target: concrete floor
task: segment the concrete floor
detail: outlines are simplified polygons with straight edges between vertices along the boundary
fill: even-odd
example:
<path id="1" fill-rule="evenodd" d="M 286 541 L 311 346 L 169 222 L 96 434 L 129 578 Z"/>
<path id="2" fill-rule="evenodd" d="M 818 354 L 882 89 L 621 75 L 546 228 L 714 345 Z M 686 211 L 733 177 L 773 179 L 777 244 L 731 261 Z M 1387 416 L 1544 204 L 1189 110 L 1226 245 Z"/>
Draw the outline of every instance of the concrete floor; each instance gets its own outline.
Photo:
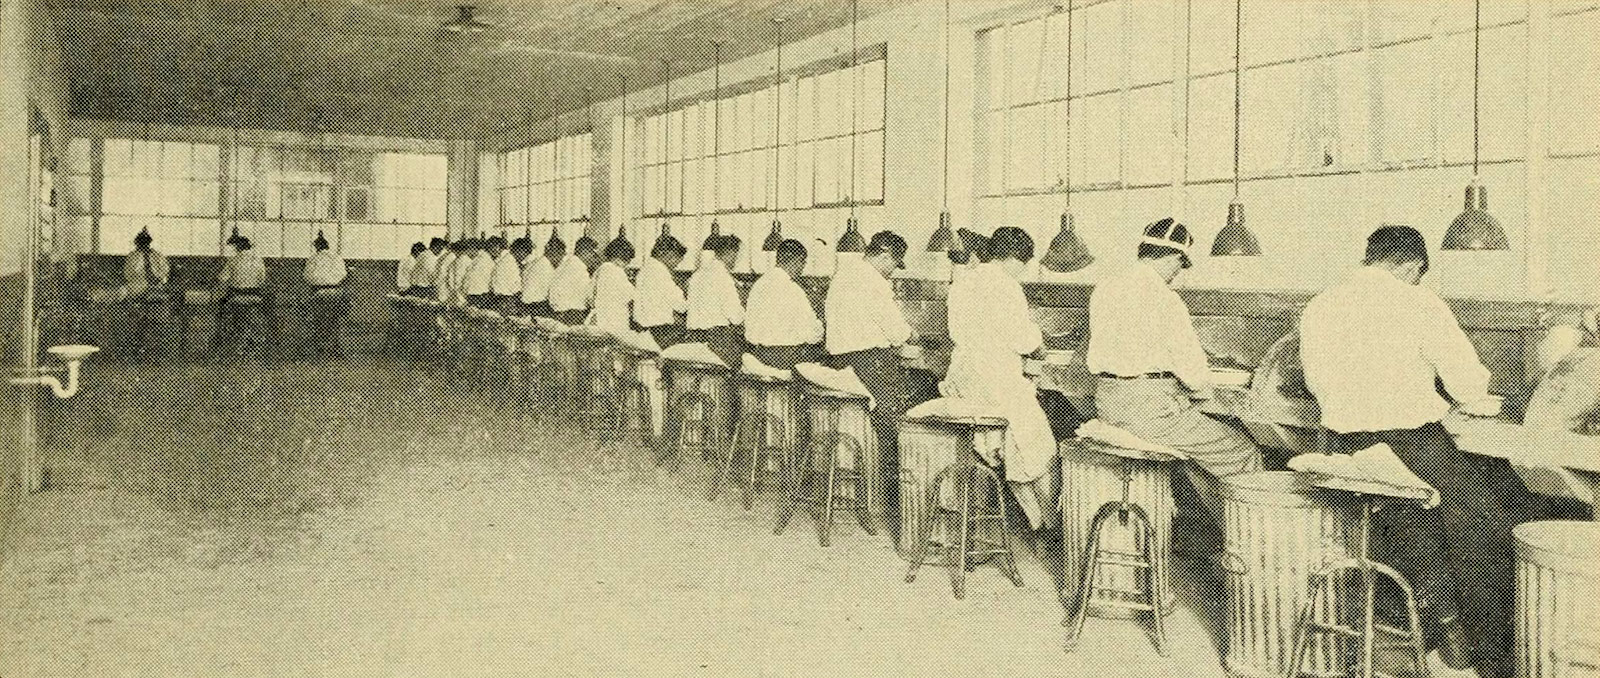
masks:
<path id="1" fill-rule="evenodd" d="M 1020 563 L 1026 586 L 1016 589 L 992 566 L 970 575 L 967 600 L 955 601 L 943 572 L 929 568 L 911 585 L 890 542 L 842 521 L 830 549 L 819 548 L 810 522 L 799 516 L 785 535 L 771 534 L 775 491 L 746 513 L 732 496 L 705 502 L 706 468 L 691 462 L 675 474 L 656 470 L 643 450 L 604 451 L 570 422 L 531 416 L 503 395 L 457 389 L 453 378 L 379 359 L 349 362 L 146 367 L 100 361 L 87 369 L 85 393 L 49 411 L 51 490 L 24 498 L 0 570 L 0 676 L 512 676 L 516 675 L 853 676 L 1222 675 L 1215 619 L 1224 589 L 1211 568 L 1179 562 L 1181 608 L 1171 617 L 1172 656 L 1160 658 L 1134 622 L 1091 620 L 1077 653 L 1065 654 L 1054 577 L 1029 545 Z"/>

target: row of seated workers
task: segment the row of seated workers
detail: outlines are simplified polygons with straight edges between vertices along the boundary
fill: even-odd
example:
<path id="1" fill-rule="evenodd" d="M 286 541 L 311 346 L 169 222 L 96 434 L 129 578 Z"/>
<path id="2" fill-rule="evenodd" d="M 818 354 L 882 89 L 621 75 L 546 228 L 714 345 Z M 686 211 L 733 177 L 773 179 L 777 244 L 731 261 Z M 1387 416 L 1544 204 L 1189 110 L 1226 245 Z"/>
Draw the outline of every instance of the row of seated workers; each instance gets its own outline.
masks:
<path id="1" fill-rule="evenodd" d="M 249 238 L 235 234 L 227 240 L 225 263 L 215 282 L 217 323 L 211 344 L 217 350 L 245 349 L 269 340 L 278 330 L 277 309 L 270 291 L 266 289 L 267 269 L 264 261 Z M 122 301 L 129 310 L 132 327 L 129 350 L 136 355 L 160 350 L 162 317 L 185 300 L 171 284 L 169 264 L 147 229 L 134 236 L 134 250 L 123 259 L 124 286 L 104 296 L 107 301 Z M 305 261 L 301 275 L 310 292 L 304 305 L 308 320 L 307 349 L 317 355 L 342 355 L 340 324 L 352 307 L 345 285 L 348 274 L 347 264 L 332 248 L 320 230 L 312 243 L 313 252 Z"/>
<path id="2" fill-rule="evenodd" d="M 1512 473 L 1467 458 L 1440 423 L 1449 409 L 1492 416 L 1499 408 L 1488 392 L 1490 374 L 1445 302 L 1419 283 L 1428 270 L 1430 256 L 1422 234 L 1408 226 L 1385 226 L 1370 234 L 1364 259 L 1346 279 L 1314 297 L 1300 318 L 1300 355 L 1306 386 L 1318 401 L 1333 451 L 1351 452 L 1386 442 L 1410 470 L 1440 492 L 1440 505 L 1380 511 L 1374 548 L 1415 586 L 1429 649 L 1455 668 L 1475 667 L 1483 677 L 1513 673 L 1514 524 L 1542 517 L 1538 503 Z M 673 274 L 687 253 L 680 241 L 663 233 L 632 280 L 626 270 L 636 252 L 622 237 L 602 246 L 585 236 L 570 251 L 553 234 L 538 257 L 529 238 L 420 242 L 398 270 L 396 283 L 403 294 L 515 315 L 549 317 L 567 325 L 590 324 L 617 335 L 647 336 L 662 348 L 699 341 L 735 370 L 746 356 L 780 371 L 813 360 L 853 370 L 872 397 L 871 421 L 885 466 L 896 463 L 896 424 L 914 402 L 900 348 L 917 340 L 894 296 L 890 275 L 905 265 L 906 241 L 891 231 L 873 234 L 862 256 L 840 256 L 819 314 L 797 281 L 809 254 L 801 242 L 786 239 L 775 250 L 775 266 L 758 278 L 742 301 L 730 272 L 742 243 L 732 235 L 713 235 L 704 246 L 709 252 L 681 289 Z M 1214 394 L 1208 361 L 1186 306 L 1171 285 L 1192 262 L 1194 240 L 1186 225 L 1164 218 L 1142 230 L 1134 264 L 1100 279 L 1092 291 L 1087 366 L 1096 375 L 1095 416 L 1146 441 L 1187 454 L 1186 472 L 1201 520 L 1221 542 L 1222 501 L 1218 478 L 1263 470 L 1263 453 L 1246 432 L 1202 412 L 1200 403 Z M 938 394 L 985 403 L 1007 419 L 1006 441 L 997 460 L 1008 490 L 1034 530 L 1059 530 L 1057 438 L 1023 361 L 1043 348 L 1019 278 L 1034 255 L 1034 242 L 1022 229 L 1003 227 L 986 237 L 962 229 L 947 304 L 952 354 Z"/>

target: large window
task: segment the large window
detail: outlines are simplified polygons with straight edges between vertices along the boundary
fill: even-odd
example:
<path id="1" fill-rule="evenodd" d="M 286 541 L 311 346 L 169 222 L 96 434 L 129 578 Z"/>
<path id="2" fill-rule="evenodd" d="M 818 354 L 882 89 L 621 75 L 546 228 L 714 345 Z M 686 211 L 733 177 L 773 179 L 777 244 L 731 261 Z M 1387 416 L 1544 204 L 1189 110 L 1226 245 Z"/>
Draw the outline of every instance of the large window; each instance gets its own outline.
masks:
<path id="1" fill-rule="evenodd" d="M 851 207 L 881 208 L 884 199 L 885 55 L 880 49 L 853 66 L 833 66 L 786 74 L 783 82 L 748 83 L 721 98 L 681 104 L 623 121 L 627 138 L 627 192 L 622 213 L 636 216 L 635 240 L 652 240 L 662 219 L 673 224 L 674 233 L 692 243 L 707 234 L 711 217 L 716 216 L 723 229 L 757 243 L 766 232 L 770 209 L 782 208 L 786 236 L 832 240 L 843 229 L 844 217 Z"/>
<path id="2" fill-rule="evenodd" d="M 498 175 L 499 215 L 500 232 L 510 238 L 519 237 L 525 230 L 541 232 L 540 238 L 546 237 L 551 229 L 566 224 L 581 224 L 588 221 L 591 209 L 592 134 L 585 133 L 560 138 L 556 140 L 499 154 L 493 171 Z"/>
<path id="3" fill-rule="evenodd" d="M 104 143 L 99 250 L 103 252 L 116 253 L 129 251 L 134 236 L 142 229 L 148 229 L 162 250 L 175 255 L 216 254 L 221 239 L 218 218 L 220 188 L 219 177 L 220 146 L 208 144 L 120 139 L 105 139 Z"/>

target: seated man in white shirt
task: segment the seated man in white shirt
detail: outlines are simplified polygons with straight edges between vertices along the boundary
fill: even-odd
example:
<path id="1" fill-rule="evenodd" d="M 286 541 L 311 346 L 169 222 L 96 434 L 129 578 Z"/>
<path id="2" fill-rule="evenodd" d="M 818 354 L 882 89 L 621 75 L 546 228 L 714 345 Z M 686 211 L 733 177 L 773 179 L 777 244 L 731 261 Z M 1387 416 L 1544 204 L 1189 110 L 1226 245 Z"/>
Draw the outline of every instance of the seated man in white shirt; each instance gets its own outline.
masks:
<path id="1" fill-rule="evenodd" d="M 421 242 L 415 242 L 410 246 L 408 256 L 398 259 L 396 263 L 396 274 L 395 278 L 396 294 L 409 296 L 411 287 L 411 274 L 421 256 L 427 251 L 427 247 Z"/>
<path id="2" fill-rule="evenodd" d="M 730 271 L 737 261 L 741 240 L 735 235 L 718 235 L 711 238 L 708 244 L 713 256 L 704 260 L 688 281 L 687 304 L 686 341 L 704 343 L 728 366 L 737 369 L 744 351 L 743 323 L 744 319 L 744 306 Z"/>
<path id="3" fill-rule="evenodd" d="M 631 306 L 635 291 L 624 267 L 635 257 L 635 250 L 628 240 L 619 236 L 607 244 L 604 253 L 604 261 L 595 269 L 594 277 L 593 308 L 590 317 L 591 324 L 605 330 L 616 337 L 632 332 Z"/>
<path id="4" fill-rule="evenodd" d="M 458 240 L 449 243 L 437 263 L 434 280 L 432 286 L 435 291 L 435 299 L 443 303 L 449 303 L 453 298 L 455 293 L 452 287 L 452 276 L 455 269 L 455 263 L 462 255 L 465 249 L 465 240 Z"/>
<path id="5" fill-rule="evenodd" d="M 1194 240 L 1185 226 L 1168 217 L 1147 226 L 1139 243 L 1136 264 L 1097 281 L 1090 299 L 1090 336 L 1086 359 L 1088 368 L 1098 377 L 1094 405 L 1098 418 L 1150 442 L 1184 452 L 1194 460 L 1183 465 L 1209 520 L 1199 524 L 1210 537 L 1221 537 L 1215 529 L 1222 521 L 1220 477 L 1262 470 L 1262 458 L 1258 446 L 1244 433 L 1203 413 L 1198 402 L 1212 396 L 1209 364 L 1184 302 L 1170 286 L 1182 270 L 1191 266 L 1189 252 Z M 1207 544 L 1201 550 L 1219 549 L 1221 544 Z"/>
<path id="6" fill-rule="evenodd" d="M 687 249 L 677 238 L 664 233 L 653 245 L 650 257 L 645 259 L 638 273 L 633 307 L 634 321 L 641 329 L 650 333 L 660 348 L 665 349 L 682 341 L 685 330 L 684 324 L 688 306 L 684 292 L 677 282 L 673 273 L 686 255 Z"/>
<path id="7" fill-rule="evenodd" d="M 479 309 L 494 310 L 497 301 L 492 294 L 492 287 L 496 257 L 504 252 L 504 241 L 497 236 L 473 241 L 479 245 L 466 268 L 462 281 L 461 293 L 467 304 Z"/>
<path id="8" fill-rule="evenodd" d="M 313 253 L 305 262 L 303 277 L 311 291 L 306 303 L 311 317 L 308 340 L 310 352 L 314 355 L 340 356 L 342 352 L 340 339 L 342 321 L 349 311 L 349 300 L 342 286 L 349 272 L 344 260 L 330 249 L 330 244 L 320 230 L 313 244 Z"/>
<path id="9" fill-rule="evenodd" d="M 519 246 L 514 243 L 508 250 L 504 237 L 497 236 L 492 239 L 494 252 L 489 294 L 490 299 L 488 308 L 504 315 L 512 315 L 520 307 L 519 298 L 521 290 L 521 262 L 524 255 L 518 255 Z M 525 242 L 519 238 L 517 242 Z"/>
<path id="10" fill-rule="evenodd" d="M 446 250 L 449 243 L 442 238 L 436 237 L 430 239 L 427 247 L 416 259 L 409 272 L 409 285 L 406 295 L 424 299 L 433 299 L 436 295 L 435 283 L 441 256 Z"/>
<path id="11" fill-rule="evenodd" d="M 767 366 L 787 370 L 802 362 L 816 361 L 821 357 L 824 328 L 805 290 L 796 282 L 804 269 L 808 254 L 803 244 L 796 240 L 786 238 L 775 249 L 775 265 L 751 286 L 745 322 L 745 334 L 750 354 Z"/>
<path id="12" fill-rule="evenodd" d="M 1385 442 L 1412 472 L 1439 491 L 1439 506 L 1431 510 L 1413 506 L 1387 508 L 1378 514 L 1374 546 L 1382 560 L 1397 568 L 1415 588 L 1429 645 L 1438 647 L 1443 660 L 1458 671 L 1472 664 L 1483 678 L 1510 676 L 1514 667 L 1512 635 L 1515 585 L 1513 519 L 1483 468 L 1460 451 L 1440 421 L 1452 405 L 1441 397 L 1438 384 L 1465 413 L 1494 414 L 1500 407 L 1486 394 L 1490 375 L 1448 306 L 1435 293 L 1418 285 L 1428 269 L 1428 254 L 1422 234 L 1407 226 L 1384 226 L 1369 236 L 1363 266 L 1346 280 L 1317 295 L 1306 307 L 1300 323 L 1301 357 L 1308 388 L 1318 398 L 1322 425 L 1335 434 L 1334 445 L 1347 453 Z"/>
<path id="13" fill-rule="evenodd" d="M 582 325 L 588 314 L 591 303 L 592 285 L 591 272 L 599 263 L 598 245 L 591 237 L 583 236 L 576 241 L 571 255 L 567 256 L 557 267 L 551 282 L 548 297 L 554 319 L 566 325 Z"/>
<path id="14" fill-rule="evenodd" d="M 130 349 L 137 355 L 159 345 L 159 326 L 167 314 L 168 303 L 167 286 L 169 275 L 169 267 L 166 257 L 153 247 L 153 238 L 147 229 L 143 229 L 134 237 L 134 249 L 124 260 L 124 286 L 122 295 L 127 301 L 134 336 Z"/>
<path id="15" fill-rule="evenodd" d="M 872 396 L 875 406 L 870 415 L 878 441 L 883 470 L 890 478 L 898 476 L 898 423 L 912 404 L 906 371 L 897 351 L 913 339 L 913 333 L 896 299 L 890 278 L 895 270 L 903 268 L 908 245 L 902 237 L 889 231 L 880 231 L 872 236 L 862 257 L 839 257 L 836 269 L 826 293 L 824 302 L 825 344 L 831 366 L 837 369 L 851 367 Z M 889 483 L 886 489 L 888 516 L 898 515 L 898 483 Z M 895 529 L 897 521 L 890 521 L 891 529 Z"/>
<path id="16" fill-rule="evenodd" d="M 531 258 L 524 262 L 522 274 L 520 298 L 524 313 L 532 317 L 551 317 L 552 313 L 548 298 L 551 283 L 554 278 L 556 268 L 566 255 L 566 247 L 564 242 L 553 234 L 546 242 L 541 256 Z"/>

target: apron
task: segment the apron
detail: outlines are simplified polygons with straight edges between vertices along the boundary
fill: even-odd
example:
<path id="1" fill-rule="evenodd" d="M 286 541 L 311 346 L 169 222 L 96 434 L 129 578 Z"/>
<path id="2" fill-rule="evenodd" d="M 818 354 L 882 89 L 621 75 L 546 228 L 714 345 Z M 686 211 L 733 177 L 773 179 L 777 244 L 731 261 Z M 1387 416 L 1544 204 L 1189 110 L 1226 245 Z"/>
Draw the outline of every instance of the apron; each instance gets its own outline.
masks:
<path id="1" fill-rule="evenodd" d="M 1036 386 L 1023 374 L 1020 357 L 1012 356 L 996 361 L 993 356 L 958 347 L 952 352 L 951 362 L 941 389 L 945 396 L 973 400 L 993 407 L 1007 419 L 1007 434 L 1000 455 L 1005 461 L 1006 480 L 1014 484 L 1012 492 L 1036 529 L 1043 524 L 1054 499 L 1054 478 L 1051 472 L 1056 454 L 1056 441 L 1048 419 L 1038 401 Z"/>

